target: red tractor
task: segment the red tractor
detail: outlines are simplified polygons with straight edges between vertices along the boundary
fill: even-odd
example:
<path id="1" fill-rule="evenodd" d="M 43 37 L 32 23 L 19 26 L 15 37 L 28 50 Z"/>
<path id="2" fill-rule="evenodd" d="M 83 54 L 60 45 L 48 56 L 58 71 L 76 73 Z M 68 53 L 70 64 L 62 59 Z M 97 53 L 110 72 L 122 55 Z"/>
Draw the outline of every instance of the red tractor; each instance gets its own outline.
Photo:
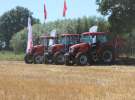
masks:
<path id="1" fill-rule="evenodd" d="M 104 64 L 108 64 L 112 63 L 115 59 L 116 55 L 115 49 L 118 47 L 115 47 L 120 45 L 120 43 L 121 42 L 117 41 L 117 45 L 115 44 L 115 40 L 117 39 L 111 39 L 110 37 L 110 33 L 102 32 L 84 32 L 86 33 L 82 33 L 80 41 L 82 42 L 79 44 L 74 45 L 69 48 L 69 52 L 64 55 L 65 57 L 65 64 L 67 65 L 71 65 L 75 64 L 80 65 L 87 65 L 88 63 L 93 64 L 91 63 L 103 62 Z"/>
<path id="2" fill-rule="evenodd" d="M 27 64 L 33 64 L 31 63 L 39 64 L 43 63 L 43 58 L 45 57 L 43 57 L 45 52 L 47 52 L 49 46 L 49 42 L 52 41 L 53 41 L 53 44 L 57 43 L 57 39 L 58 41 L 57 37 L 47 36 L 41 36 L 39 40 L 40 44 L 39 42 L 39 45 L 37 45 L 33 46 L 29 53 L 27 53 L 24 59 Z"/>
<path id="3" fill-rule="evenodd" d="M 63 34 L 60 38 L 59 44 L 54 44 L 53 46 L 49 47 L 48 51 L 46 54 L 45 52 L 44 59 L 45 57 L 44 62 L 46 64 L 53 64 L 51 63 L 60 64 L 64 64 L 64 55 L 67 51 L 68 52 L 70 46 L 71 46 L 80 42 L 80 35 L 78 34 Z"/>

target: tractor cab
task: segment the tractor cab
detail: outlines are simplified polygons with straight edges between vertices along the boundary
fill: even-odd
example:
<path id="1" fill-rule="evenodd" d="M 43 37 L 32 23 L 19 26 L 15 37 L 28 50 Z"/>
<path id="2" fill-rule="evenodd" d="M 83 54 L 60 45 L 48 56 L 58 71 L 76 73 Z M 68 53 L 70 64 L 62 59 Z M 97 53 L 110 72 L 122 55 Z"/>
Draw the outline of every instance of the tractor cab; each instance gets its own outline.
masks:
<path id="1" fill-rule="evenodd" d="M 44 47 L 44 49 L 48 49 L 48 47 L 58 43 L 58 38 L 57 37 L 47 36 L 41 36 L 40 39 L 40 45 Z"/>
<path id="2" fill-rule="evenodd" d="M 58 39 L 57 37 L 47 36 L 40 36 L 39 39 L 38 45 L 35 45 L 33 46 L 28 54 L 26 54 L 25 58 L 25 62 L 29 64 L 33 63 L 38 64 L 42 63 L 43 62 L 43 58 L 44 52 L 47 52 L 48 51 L 48 47 L 56 43 L 57 43 Z"/>
<path id="3" fill-rule="evenodd" d="M 76 44 L 80 42 L 80 35 L 78 34 L 63 34 L 60 39 L 60 43 L 64 45 L 69 45 Z"/>
<path id="4" fill-rule="evenodd" d="M 70 46 L 71 46 L 80 42 L 80 35 L 78 34 L 64 34 L 60 36 L 60 39 L 59 44 L 56 44 L 49 47 L 48 53 L 45 54 L 45 63 L 47 64 L 48 63 L 63 64 L 64 62 L 64 55 L 67 51 L 68 52 Z"/>
<path id="5" fill-rule="evenodd" d="M 67 52 L 68 51 L 70 46 L 76 44 L 80 42 L 80 35 L 76 34 L 63 34 L 60 39 L 60 44 L 63 46 L 64 50 L 63 48 L 64 51 L 62 52 Z"/>

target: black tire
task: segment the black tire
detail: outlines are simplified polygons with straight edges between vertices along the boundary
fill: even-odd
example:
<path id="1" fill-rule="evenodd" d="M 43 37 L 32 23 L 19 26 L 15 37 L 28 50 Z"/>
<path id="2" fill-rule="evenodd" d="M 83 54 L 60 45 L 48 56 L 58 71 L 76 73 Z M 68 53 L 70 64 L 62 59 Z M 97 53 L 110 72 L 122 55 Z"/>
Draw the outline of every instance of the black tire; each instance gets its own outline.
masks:
<path id="1" fill-rule="evenodd" d="M 53 58 L 54 64 L 60 65 L 64 64 L 64 54 L 62 53 L 56 53 Z"/>
<path id="2" fill-rule="evenodd" d="M 99 62 L 99 58 L 97 54 L 96 50 L 92 50 L 90 54 L 90 62 L 91 64 L 95 64 Z"/>
<path id="3" fill-rule="evenodd" d="M 103 50 L 102 54 L 101 59 L 104 64 L 112 64 L 114 61 L 114 54 L 113 50 L 109 49 L 104 49 L 106 50 Z"/>
<path id="4" fill-rule="evenodd" d="M 32 64 L 33 62 L 33 56 L 28 54 L 26 54 L 24 58 L 25 63 L 28 64 Z"/>
<path id="5" fill-rule="evenodd" d="M 35 55 L 34 58 L 34 64 L 42 64 L 43 62 L 43 55 Z"/>
<path id="6" fill-rule="evenodd" d="M 65 55 L 64 57 L 65 65 L 70 66 L 72 66 L 74 64 L 73 59 L 71 62 L 70 55 Z"/>
<path id="7" fill-rule="evenodd" d="M 86 54 L 81 53 L 77 55 L 76 58 L 76 63 L 77 65 L 81 65 L 82 66 L 87 65 L 88 61 L 88 56 L 87 58 Z"/>
<path id="8" fill-rule="evenodd" d="M 44 55 L 44 64 L 52 64 L 53 63 L 53 59 L 50 57 L 48 56 L 50 55 Z"/>

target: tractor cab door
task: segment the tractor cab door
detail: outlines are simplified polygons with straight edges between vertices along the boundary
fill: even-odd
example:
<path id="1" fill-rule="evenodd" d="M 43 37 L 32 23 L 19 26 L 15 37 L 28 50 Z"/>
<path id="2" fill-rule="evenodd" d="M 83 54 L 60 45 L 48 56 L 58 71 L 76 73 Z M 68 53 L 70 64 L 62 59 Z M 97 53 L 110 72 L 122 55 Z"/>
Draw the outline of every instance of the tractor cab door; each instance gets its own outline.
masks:
<path id="1" fill-rule="evenodd" d="M 97 49 L 97 50 L 104 47 L 108 41 L 108 40 L 106 35 L 93 35 L 92 38 L 92 47 Z"/>
<path id="2" fill-rule="evenodd" d="M 69 36 L 65 36 L 65 43 L 64 48 L 64 52 L 67 52 L 68 51 L 71 44 L 71 37 Z"/>
<path id="3" fill-rule="evenodd" d="M 97 35 L 96 38 L 96 48 L 99 49 L 106 47 L 107 47 L 108 43 L 108 40 L 107 35 Z"/>
<path id="4" fill-rule="evenodd" d="M 68 50 L 69 38 L 68 36 L 62 36 L 60 40 L 60 45 L 61 43 L 64 47 L 64 50 L 63 48 L 62 52 L 66 52 Z"/>
<path id="5" fill-rule="evenodd" d="M 44 52 L 48 47 L 48 45 L 49 43 L 47 38 L 44 38 L 43 40 Z"/>

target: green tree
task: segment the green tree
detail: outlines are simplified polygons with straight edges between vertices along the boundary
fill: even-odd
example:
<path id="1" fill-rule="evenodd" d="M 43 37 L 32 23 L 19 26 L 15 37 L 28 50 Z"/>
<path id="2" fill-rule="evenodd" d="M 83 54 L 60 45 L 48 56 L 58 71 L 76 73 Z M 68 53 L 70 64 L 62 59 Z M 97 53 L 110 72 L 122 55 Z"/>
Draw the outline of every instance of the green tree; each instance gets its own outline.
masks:
<path id="1" fill-rule="evenodd" d="M 15 53 L 24 52 L 26 49 L 27 43 L 27 39 L 28 33 L 27 28 L 24 28 L 24 29 L 19 32 L 18 32 L 13 35 L 11 40 L 10 41 L 10 48 L 12 48 Z M 46 35 L 44 34 L 46 33 L 44 29 L 44 25 L 40 24 L 35 24 L 32 26 L 33 32 L 33 41 L 35 41 L 36 37 L 38 37 L 42 35 Z"/>
<path id="2" fill-rule="evenodd" d="M 131 32 L 135 25 L 135 0 L 96 0 L 97 4 L 98 6 L 99 4 L 99 9 L 98 9 L 101 13 L 101 14 L 109 16 L 108 20 L 110 24 L 110 31 L 117 33 Z"/>
<path id="3" fill-rule="evenodd" d="M 81 27 L 81 19 L 79 17 L 77 21 L 77 26 L 76 27 L 77 33 L 81 34 L 80 33 L 82 32 Z"/>
<path id="4" fill-rule="evenodd" d="M 32 17 L 32 12 L 30 12 L 27 8 L 19 7 L 19 6 L 14 9 L 11 9 L 11 10 L 3 14 L 0 18 L 0 34 L 1 32 L 3 39 L 4 37 L 4 41 L 6 41 L 7 47 L 8 49 L 9 47 L 9 42 L 11 38 L 14 34 L 15 33 L 21 30 L 25 27 L 27 26 L 28 19 L 29 15 L 32 19 L 32 24 L 39 23 L 39 20 Z"/>

